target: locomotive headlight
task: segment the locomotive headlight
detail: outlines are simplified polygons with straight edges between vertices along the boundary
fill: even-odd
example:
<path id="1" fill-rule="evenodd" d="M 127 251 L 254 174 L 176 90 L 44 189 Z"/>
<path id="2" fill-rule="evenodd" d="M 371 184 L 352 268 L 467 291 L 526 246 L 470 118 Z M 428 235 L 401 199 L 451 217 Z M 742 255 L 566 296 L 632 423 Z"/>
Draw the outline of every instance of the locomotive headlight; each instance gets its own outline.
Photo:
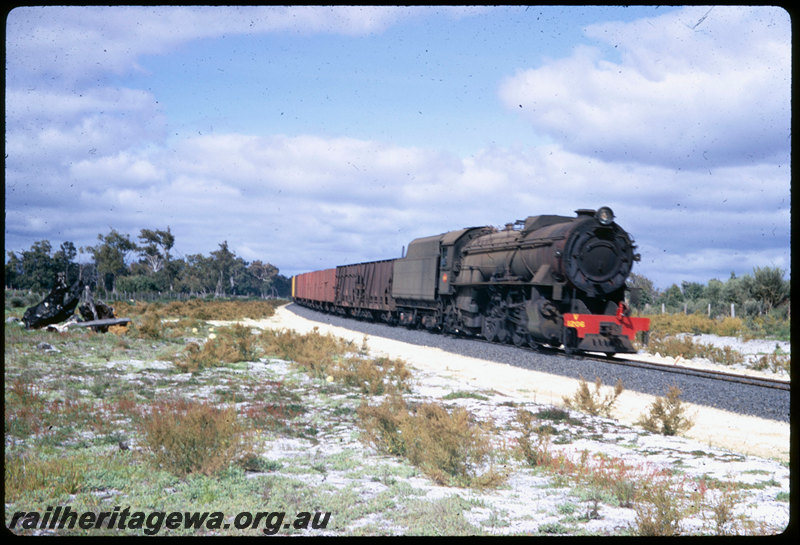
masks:
<path id="1" fill-rule="evenodd" d="M 614 215 L 612 210 L 608 207 L 602 207 L 596 211 L 595 217 L 599 223 L 605 226 L 610 225 L 614 219 Z"/>

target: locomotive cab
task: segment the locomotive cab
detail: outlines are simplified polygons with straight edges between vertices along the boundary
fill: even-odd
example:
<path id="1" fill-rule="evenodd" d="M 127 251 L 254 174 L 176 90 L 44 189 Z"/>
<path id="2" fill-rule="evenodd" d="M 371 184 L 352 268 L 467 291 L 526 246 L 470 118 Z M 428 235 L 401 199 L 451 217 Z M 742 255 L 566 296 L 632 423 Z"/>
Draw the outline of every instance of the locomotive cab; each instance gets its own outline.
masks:
<path id="1" fill-rule="evenodd" d="M 418 238 L 409 244 L 406 256 L 394 261 L 394 282 L 392 286 L 392 295 L 397 301 L 398 307 L 402 307 L 399 316 L 399 322 L 406 325 L 414 325 L 418 323 L 430 328 L 441 326 L 443 321 L 441 299 L 452 295 L 456 289 L 453 284 L 460 268 L 460 255 L 462 247 L 471 239 L 491 231 L 490 227 L 472 227 L 428 237 Z"/>

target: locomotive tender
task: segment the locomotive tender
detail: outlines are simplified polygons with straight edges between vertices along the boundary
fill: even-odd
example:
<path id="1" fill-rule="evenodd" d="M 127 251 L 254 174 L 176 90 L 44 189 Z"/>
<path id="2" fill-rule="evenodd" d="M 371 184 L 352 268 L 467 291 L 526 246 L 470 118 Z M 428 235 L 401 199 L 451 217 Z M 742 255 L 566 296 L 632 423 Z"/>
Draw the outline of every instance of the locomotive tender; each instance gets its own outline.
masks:
<path id="1" fill-rule="evenodd" d="M 492 227 L 472 227 L 413 240 L 402 258 L 348 265 L 297 275 L 292 278 L 292 297 L 297 304 L 342 315 L 471 336 L 479 335 L 492 342 L 563 347 L 568 352 L 589 351 L 609 354 L 637 352 L 632 343 L 637 332 L 642 332 L 646 343 L 650 319 L 630 316 L 624 300 L 625 284 L 633 263 L 640 259 L 632 239 L 616 222 L 611 208 L 602 207 L 598 210 L 578 209 L 575 217 L 552 215 L 533 216 L 500 229 Z"/>

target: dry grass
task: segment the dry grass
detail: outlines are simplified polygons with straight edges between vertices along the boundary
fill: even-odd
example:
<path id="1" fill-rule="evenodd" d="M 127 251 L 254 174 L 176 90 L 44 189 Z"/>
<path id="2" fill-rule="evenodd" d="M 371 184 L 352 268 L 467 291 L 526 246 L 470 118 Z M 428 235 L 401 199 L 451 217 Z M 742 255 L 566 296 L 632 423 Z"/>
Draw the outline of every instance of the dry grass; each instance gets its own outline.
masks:
<path id="1" fill-rule="evenodd" d="M 682 534 L 686 517 L 701 515 L 706 520 L 709 530 L 719 535 L 758 533 L 759 529 L 745 516 L 735 514 L 744 497 L 740 487 L 733 483 L 719 483 L 710 488 L 704 478 L 693 479 L 647 463 L 631 463 L 623 458 L 599 454 L 591 454 L 586 449 L 576 453 L 556 449 L 552 444 L 550 434 L 544 426 L 535 426 L 535 415 L 526 410 L 520 410 L 516 415 L 520 433 L 515 452 L 526 463 L 554 476 L 553 482 L 558 486 L 572 486 L 584 490 L 590 499 L 595 499 L 590 518 L 597 518 L 598 498 L 613 498 L 620 507 L 632 508 L 635 512 L 635 524 L 631 529 L 639 536 L 672 536 Z"/>
<path id="2" fill-rule="evenodd" d="M 315 378 L 336 380 L 359 389 L 363 394 L 380 395 L 389 391 L 408 391 L 412 376 L 404 360 L 380 357 L 372 358 L 367 355 L 366 343 L 356 350 L 355 343 L 330 335 L 323 335 L 315 328 L 310 333 L 302 334 L 289 330 L 266 330 L 258 338 L 266 353 L 291 361 L 305 369 Z"/>
<path id="3" fill-rule="evenodd" d="M 242 392 L 234 401 L 246 401 L 240 409 L 240 413 L 247 425 L 254 430 L 266 430 L 292 436 L 301 435 L 304 431 L 303 426 L 297 422 L 298 417 L 306 414 L 307 410 L 303 402 L 303 398 L 294 392 L 282 381 L 267 380 L 261 382 L 252 390 L 248 392 Z"/>
<path id="4" fill-rule="evenodd" d="M 747 331 L 743 319 L 726 317 L 719 319 L 714 319 L 698 314 L 659 314 L 649 316 L 651 323 L 651 340 L 653 335 L 673 335 L 682 333 L 703 334 L 714 334 L 724 336 L 738 336 Z"/>
<path id="5" fill-rule="evenodd" d="M 790 373 L 791 365 L 791 357 L 786 354 L 780 354 L 776 352 L 776 353 L 762 355 L 752 364 L 752 368 L 759 370 L 769 370 L 773 372 L 784 371 L 788 374 Z"/>
<path id="6" fill-rule="evenodd" d="M 386 357 L 371 358 L 363 356 L 354 356 L 337 360 L 329 367 L 328 371 L 333 379 L 338 380 L 349 386 L 356 387 L 363 393 L 371 395 L 380 395 L 388 391 L 408 391 L 412 375 L 403 360 L 384 358 Z"/>
<path id="7" fill-rule="evenodd" d="M 152 311 L 146 311 L 139 319 L 133 322 L 132 329 L 135 335 L 141 338 L 156 339 L 160 339 L 164 337 L 165 329 L 162 325 L 162 319 L 158 312 Z"/>
<path id="8" fill-rule="evenodd" d="M 272 300 L 215 300 L 193 299 L 187 301 L 175 301 L 166 303 L 158 302 L 147 303 L 143 302 L 118 301 L 113 303 L 116 316 L 127 317 L 142 316 L 147 313 L 153 313 L 165 318 L 181 318 L 199 320 L 215 320 L 228 321 L 246 318 L 257 319 L 272 317 L 276 308 L 286 301 Z"/>
<path id="9" fill-rule="evenodd" d="M 78 427 L 86 427 L 97 433 L 106 433 L 110 425 L 100 409 L 90 402 L 67 398 L 49 399 L 37 384 L 16 378 L 10 384 L 5 396 L 5 435 L 20 438 L 32 437 L 40 444 L 58 443 L 64 440 L 68 429 Z"/>
<path id="10" fill-rule="evenodd" d="M 291 330 L 265 330 L 260 336 L 259 340 L 267 354 L 286 360 L 291 361 L 305 368 L 313 377 L 325 379 L 330 374 L 328 370 L 335 362 L 345 354 L 355 352 L 354 343 L 331 335 L 321 335 L 316 327 L 311 333 L 301 335 Z"/>
<path id="11" fill-rule="evenodd" d="M 25 494 L 35 491 L 45 490 L 57 496 L 75 494 L 83 489 L 84 475 L 87 470 L 89 463 L 85 456 L 78 455 L 62 456 L 51 458 L 37 458 L 13 455 L 6 451 L 4 459 L 4 469 L 5 473 L 4 486 L 6 502 L 17 500 Z"/>
<path id="12" fill-rule="evenodd" d="M 534 415 L 528 410 L 522 409 L 517 412 L 517 421 L 521 428 L 521 434 L 517 445 L 518 453 L 525 462 L 532 466 L 548 466 L 552 461 L 553 455 L 551 451 L 551 435 L 547 429 L 540 428 L 537 434 L 537 429 L 534 428 Z M 533 435 L 537 437 L 536 441 L 531 440 Z"/>
<path id="13" fill-rule="evenodd" d="M 682 492 L 675 489 L 674 485 L 668 481 L 659 481 L 650 483 L 644 483 L 640 497 L 634 506 L 636 514 L 636 533 L 641 536 L 675 536 L 681 534 L 681 522 L 688 512 L 680 500 Z"/>
<path id="14" fill-rule="evenodd" d="M 223 363 L 261 358 L 265 368 L 280 368 L 280 374 L 237 373 L 213 369 L 173 382 L 174 370 L 148 366 L 132 376 L 127 369 L 103 365 L 109 358 L 138 360 L 163 359 L 184 347 L 175 338 L 198 339 L 193 327 L 209 332 L 192 317 L 173 321 L 163 306 L 140 305 L 149 327 L 133 329 L 118 339 L 77 331 L 68 336 L 12 329 L 6 331 L 6 423 L 5 485 L 7 510 L 30 510 L 67 502 L 90 511 L 106 510 L 122 496 L 128 504 L 180 510 L 195 504 L 225 511 L 261 505 L 323 508 L 358 521 L 382 516 L 408 533 L 471 533 L 495 530 L 494 522 L 472 527 L 462 513 L 483 504 L 480 495 L 445 503 L 408 501 L 410 488 L 404 478 L 418 469 L 440 484 L 478 488 L 501 485 L 506 475 L 494 468 L 498 459 L 508 463 L 503 445 L 518 438 L 477 422 L 470 412 L 436 403 L 413 404 L 402 396 L 411 380 L 404 361 L 369 357 L 365 346 L 318 334 L 301 335 L 291 332 L 256 334 L 244 327 L 216 328 L 213 336 L 178 358 L 186 370 L 211 368 Z M 554 487 L 570 486 L 572 492 L 594 500 L 593 519 L 604 504 L 617 502 L 636 511 L 636 526 L 620 531 L 649 535 L 682 533 L 686 517 L 702 517 L 705 531 L 724 535 L 759 531 L 742 514 L 742 503 L 753 498 L 735 483 L 707 483 L 654 469 L 644 463 L 582 451 L 572 454 L 561 440 L 576 431 L 555 435 L 572 420 L 563 409 L 536 410 L 518 415 L 520 434 L 515 452 L 538 472 L 547 472 Z M 269 443 L 290 437 L 306 443 L 340 437 L 341 424 L 352 425 L 356 417 L 364 439 L 383 452 L 407 458 L 414 466 L 372 475 L 374 457 L 361 467 L 352 452 L 311 459 L 298 452 L 278 461 L 262 456 Z M 374 498 L 344 490 L 330 493 L 331 479 L 316 487 L 313 475 L 346 469 L 349 478 L 379 480 L 389 488 Z M 599 412 L 612 405 L 617 396 L 596 385 L 586 384 L 582 399 Z M 297 370 L 265 359 L 279 354 L 282 359 L 301 359 L 298 365 L 320 380 L 293 381 Z M 389 527 L 351 526 L 347 518 L 341 533 L 380 533 Z M 557 533 L 579 533 L 584 530 L 562 520 L 549 526 Z M 363 404 L 353 417 L 354 406 L 366 395 L 384 395 L 377 405 Z M 452 399 L 485 400 L 485 396 L 457 390 Z M 62 350 L 54 355 L 35 348 L 43 340 Z M 506 511 L 492 508 L 491 521 L 509 521 Z M 84 353 L 100 360 L 100 366 L 78 364 Z M 119 491 L 119 495 L 101 499 L 97 491 Z M 116 444 L 125 439 L 131 449 L 122 451 Z M 244 476 L 243 469 L 269 474 Z M 321 402 L 315 395 L 337 393 Z M 579 435 L 587 428 L 573 420 Z M 347 444 L 359 453 L 365 450 L 355 443 Z M 207 395 L 208 401 L 189 401 Z M 515 460 L 510 470 L 521 469 Z"/>

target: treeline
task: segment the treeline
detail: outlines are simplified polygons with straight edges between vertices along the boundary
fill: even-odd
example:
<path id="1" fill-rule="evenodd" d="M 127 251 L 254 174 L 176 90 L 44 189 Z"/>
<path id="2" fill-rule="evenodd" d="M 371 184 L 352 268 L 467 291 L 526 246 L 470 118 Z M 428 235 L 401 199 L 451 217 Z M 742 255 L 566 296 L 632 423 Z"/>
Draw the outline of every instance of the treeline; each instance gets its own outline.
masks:
<path id="1" fill-rule="evenodd" d="M 641 275 L 631 274 L 627 283 L 630 290 L 630 305 L 641 312 L 661 312 L 662 307 L 667 313 L 685 312 L 689 314 L 696 313 L 708 314 L 712 317 L 730 316 L 732 307 L 736 317 L 748 317 L 768 315 L 778 319 L 786 319 L 790 317 L 790 281 L 784 279 L 785 271 L 777 267 L 755 267 L 752 274 L 737 277 L 734 273 L 724 282 L 717 279 L 711 279 L 705 284 L 683 281 L 680 286 L 674 284 L 662 291 L 655 288 L 650 280 Z"/>
<path id="2" fill-rule="evenodd" d="M 270 263 L 257 260 L 249 263 L 234 253 L 224 240 L 210 255 L 194 254 L 178 259 L 172 254 L 176 237 L 167 229 L 141 229 L 136 241 L 112 228 L 107 234 L 98 234 L 96 245 L 78 248 L 71 242 L 64 242 L 55 250 L 48 240 L 36 241 L 30 249 L 19 252 L 7 252 L 8 260 L 5 265 L 5 288 L 46 292 L 53 287 L 56 274 L 63 273 L 71 286 L 79 277 L 103 295 L 126 293 L 186 294 L 221 297 L 235 296 L 286 297 L 290 294 L 290 280 L 279 273 L 279 269 Z M 629 302 L 633 308 L 644 313 L 679 312 L 708 314 L 712 317 L 730 316 L 732 303 L 738 317 L 760 316 L 768 314 L 777 319 L 787 319 L 790 315 L 790 281 L 784 280 L 785 270 L 775 267 L 756 267 L 753 273 L 738 277 L 733 273 L 725 282 L 713 278 L 705 284 L 684 281 L 680 285 L 674 284 L 665 290 L 657 290 L 648 278 L 634 273 L 628 278 Z M 79 263 L 75 260 L 79 252 L 90 257 L 89 263 Z"/>
<path id="3" fill-rule="evenodd" d="M 167 229 L 142 229 L 134 242 L 131 237 L 112 228 L 108 234 L 98 234 L 98 244 L 77 249 L 71 241 L 63 242 L 56 251 L 48 240 L 37 241 L 27 250 L 7 253 L 8 260 L 5 265 L 5 288 L 46 292 L 53 288 L 57 274 L 63 274 L 69 285 L 79 280 L 91 285 L 101 295 L 108 297 L 120 293 L 137 293 L 186 294 L 221 297 L 240 296 L 273 297 L 287 297 L 290 292 L 290 279 L 280 274 L 277 266 L 258 260 L 249 263 L 234 253 L 225 241 L 208 255 L 194 254 L 181 259 L 172 255 L 176 237 Z M 90 257 L 90 262 L 80 263 L 76 261 L 79 252 Z"/>

